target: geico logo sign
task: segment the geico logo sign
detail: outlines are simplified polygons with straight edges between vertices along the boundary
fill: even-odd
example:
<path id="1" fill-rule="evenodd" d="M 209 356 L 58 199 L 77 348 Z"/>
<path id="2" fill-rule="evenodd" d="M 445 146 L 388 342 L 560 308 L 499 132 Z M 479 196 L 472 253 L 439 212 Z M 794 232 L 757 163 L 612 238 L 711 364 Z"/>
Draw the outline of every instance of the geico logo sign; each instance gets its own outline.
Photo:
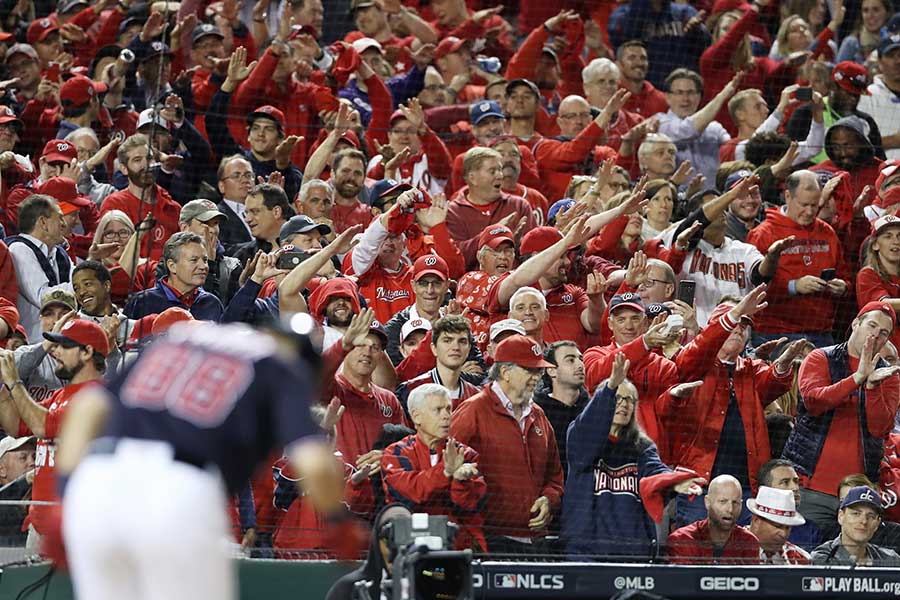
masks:
<path id="1" fill-rule="evenodd" d="M 563 575 L 542 574 L 494 574 L 494 588 L 511 589 L 557 590 L 564 590 L 564 579 Z"/>
<path id="2" fill-rule="evenodd" d="M 700 580 L 700 587 L 702 591 L 755 591 L 759 590 L 759 579 L 755 577 L 702 577 Z"/>

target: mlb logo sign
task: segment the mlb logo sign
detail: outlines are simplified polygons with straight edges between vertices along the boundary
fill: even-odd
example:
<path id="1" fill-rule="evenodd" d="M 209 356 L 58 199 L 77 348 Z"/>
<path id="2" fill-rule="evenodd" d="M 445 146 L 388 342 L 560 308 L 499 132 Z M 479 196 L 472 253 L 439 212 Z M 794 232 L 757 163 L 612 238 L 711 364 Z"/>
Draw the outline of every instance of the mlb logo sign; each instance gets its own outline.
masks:
<path id="1" fill-rule="evenodd" d="M 807 592 L 820 592 L 824 591 L 825 582 L 823 577 L 804 577 L 802 580 L 802 591 Z"/>
<path id="2" fill-rule="evenodd" d="M 494 580 L 494 588 L 516 588 L 516 574 L 496 574 Z"/>

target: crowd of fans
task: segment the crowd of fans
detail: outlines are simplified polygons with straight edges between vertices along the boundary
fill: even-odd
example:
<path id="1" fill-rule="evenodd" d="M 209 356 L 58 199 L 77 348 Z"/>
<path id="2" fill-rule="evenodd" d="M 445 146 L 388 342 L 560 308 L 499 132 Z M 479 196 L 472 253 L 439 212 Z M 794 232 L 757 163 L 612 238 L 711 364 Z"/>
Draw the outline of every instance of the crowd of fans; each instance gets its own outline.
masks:
<path id="1" fill-rule="evenodd" d="M 80 389 L 120 372 L 154 338 L 182 319 L 256 323 L 305 311 L 321 324 L 322 376 L 317 416 L 346 469 L 346 513 L 321 515 L 297 492 L 297 476 L 279 455 L 233 499 L 235 539 L 256 556 L 348 556 L 365 547 L 365 527 L 387 502 L 453 518 L 460 530 L 454 544 L 483 552 L 640 560 L 663 554 L 675 562 L 900 564 L 900 418 L 900 328 L 900 15 L 889 0 L 818 0 L 562 2 L 455 0 L 250 1 L 2 0 L 0 10 L 0 339 L 1 497 L 39 501 L 38 505 L 0 507 L 0 539 L 34 548 L 53 520 L 55 438 L 69 402 Z M 197 373 L 198 388 L 228 385 L 228 373 Z M 357 525 L 358 537 L 332 526 L 337 519 Z M 166 385 L 167 365 L 159 364 L 159 385 Z"/>

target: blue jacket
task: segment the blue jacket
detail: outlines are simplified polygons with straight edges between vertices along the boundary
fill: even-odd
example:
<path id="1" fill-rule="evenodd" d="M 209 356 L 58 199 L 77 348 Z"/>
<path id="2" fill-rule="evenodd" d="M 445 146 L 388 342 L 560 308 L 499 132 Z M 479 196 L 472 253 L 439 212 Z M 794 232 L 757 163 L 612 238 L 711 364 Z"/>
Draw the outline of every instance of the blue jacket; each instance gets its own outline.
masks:
<path id="1" fill-rule="evenodd" d="M 616 48 L 626 41 L 640 39 L 646 44 L 649 62 L 649 68 L 646 79 L 659 89 L 665 90 L 665 79 L 670 72 L 678 67 L 685 67 L 697 72 L 701 54 L 711 42 L 711 37 L 705 26 L 701 24 L 685 34 L 684 25 L 697 14 L 697 10 L 690 5 L 670 2 L 658 12 L 653 13 L 650 0 L 633 0 L 628 4 L 621 5 L 612 12 L 608 24 L 608 31 L 611 43 Z"/>
<path id="2" fill-rule="evenodd" d="M 795 426 L 786 443 L 781 457 L 792 461 L 801 472 L 811 477 L 815 471 L 827 438 L 835 411 L 831 410 L 819 416 L 811 416 L 800 398 Z M 857 388 L 856 399 L 863 453 L 863 462 L 866 476 L 872 481 L 879 481 L 880 465 L 884 452 L 884 439 L 870 434 L 867 424 L 865 385 Z M 828 360 L 829 371 L 832 382 L 839 382 L 849 376 L 849 356 L 846 343 L 822 349 Z M 879 358 L 875 368 L 887 367 L 887 363 Z"/>
<path id="3" fill-rule="evenodd" d="M 411 98 L 416 96 L 422 91 L 424 84 L 425 71 L 414 65 L 406 74 L 396 76 L 385 82 L 392 96 L 393 109 L 406 102 Z M 339 97 L 350 101 L 353 106 L 359 112 L 363 126 L 368 126 L 372 114 L 372 110 L 369 101 L 368 93 L 359 89 L 356 79 L 352 79 L 348 84 L 337 93 Z"/>
<path id="4" fill-rule="evenodd" d="M 233 322 L 242 322 L 252 324 L 258 324 L 277 319 L 280 315 L 278 290 L 272 296 L 265 298 L 257 298 L 262 286 L 249 278 L 246 283 L 235 293 L 221 317 L 222 323 Z"/>
<path id="5" fill-rule="evenodd" d="M 570 555 L 610 555 L 651 557 L 655 555 L 656 529 L 642 502 L 639 488 L 640 478 L 672 472 L 660 459 L 655 444 L 645 438 L 630 442 L 613 440 L 609 435 L 615 409 L 615 392 L 604 385 L 598 389 L 583 411 L 569 426 L 567 434 L 568 475 L 563 499 L 561 536 Z"/>
<path id="6" fill-rule="evenodd" d="M 219 321 L 223 314 L 224 308 L 216 296 L 199 288 L 197 297 L 190 307 L 182 303 L 174 293 L 159 280 L 154 287 L 140 292 L 131 297 L 123 310 L 128 318 L 137 319 L 154 314 L 158 314 L 171 307 L 180 307 L 187 310 L 198 320 Z"/>

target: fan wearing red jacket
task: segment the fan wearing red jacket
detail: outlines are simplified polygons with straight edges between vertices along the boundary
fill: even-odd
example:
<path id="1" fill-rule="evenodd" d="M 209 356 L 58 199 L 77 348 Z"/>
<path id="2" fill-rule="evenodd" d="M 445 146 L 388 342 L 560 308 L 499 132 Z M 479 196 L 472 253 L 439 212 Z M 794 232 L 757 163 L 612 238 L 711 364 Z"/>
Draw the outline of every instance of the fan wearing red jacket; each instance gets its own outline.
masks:
<path id="1" fill-rule="evenodd" d="M 451 426 L 451 400 L 448 390 L 439 384 L 425 384 L 414 389 L 409 396 L 407 405 L 417 433 L 385 448 L 381 464 L 386 503 L 401 502 L 415 512 L 422 512 L 434 515 L 447 515 L 462 527 L 454 542 L 455 549 L 473 548 L 482 551 L 488 549 L 482 526 L 484 519 L 482 511 L 487 490 L 485 480 L 478 468 L 479 458 L 477 452 L 453 439 L 448 439 Z"/>
<path id="2" fill-rule="evenodd" d="M 873 223 L 872 241 L 869 245 L 864 267 L 858 271 L 856 281 L 856 294 L 858 306 L 863 306 L 872 301 L 884 301 L 897 311 L 900 307 L 900 218 L 893 215 L 885 215 Z M 900 328 L 895 328 L 890 339 L 896 348 L 900 348 Z"/>
<path id="3" fill-rule="evenodd" d="M 713 366 L 717 353 L 743 316 L 757 314 L 766 294 L 764 285 L 753 289 L 735 307 L 718 319 L 712 321 L 670 361 L 656 350 L 680 338 L 681 330 L 665 331 L 665 323 L 658 323 L 648 328 L 648 321 L 639 296 L 633 293 L 620 294 L 613 297 L 609 304 L 609 321 L 613 334 L 613 342 L 606 346 L 590 348 L 584 355 L 587 389 L 593 389 L 610 375 L 616 354 L 623 352 L 630 362 L 628 377 L 638 389 L 637 416 L 639 423 L 648 436 L 656 442 L 662 461 L 675 464 L 669 431 L 673 428 L 679 429 L 676 401 L 665 395 L 659 403 L 663 391 L 679 382 L 690 382 L 703 378 Z"/>
<path id="4" fill-rule="evenodd" d="M 489 374 L 490 382 L 481 392 L 462 403 L 452 415 L 450 437 L 473 448 L 479 454 L 478 467 L 491 492 L 487 497 L 484 513 L 484 525 L 489 552 L 528 554 L 541 552 L 540 539 L 545 533 L 552 517 L 560 508 L 564 477 L 552 426 L 540 406 L 533 402 L 533 392 L 545 369 L 554 365 L 544 360 L 540 346 L 531 338 L 516 333 L 502 341 L 494 352 L 495 363 Z"/>
<path id="5" fill-rule="evenodd" d="M 792 240 L 781 253 L 777 269 L 768 289 L 768 307 L 756 317 L 753 345 L 784 336 L 793 339 L 805 338 L 818 347 L 831 345 L 836 301 L 850 292 L 849 282 L 842 278 L 844 270 L 841 258 L 841 243 L 831 226 L 816 217 L 821 193 L 817 176 L 809 170 L 799 170 L 787 177 L 785 184 L 785 206 L 767 209 L 765 219 L 748 233 L 747 241 L 765 253 L 774 242 L 788 237 Z"/>

